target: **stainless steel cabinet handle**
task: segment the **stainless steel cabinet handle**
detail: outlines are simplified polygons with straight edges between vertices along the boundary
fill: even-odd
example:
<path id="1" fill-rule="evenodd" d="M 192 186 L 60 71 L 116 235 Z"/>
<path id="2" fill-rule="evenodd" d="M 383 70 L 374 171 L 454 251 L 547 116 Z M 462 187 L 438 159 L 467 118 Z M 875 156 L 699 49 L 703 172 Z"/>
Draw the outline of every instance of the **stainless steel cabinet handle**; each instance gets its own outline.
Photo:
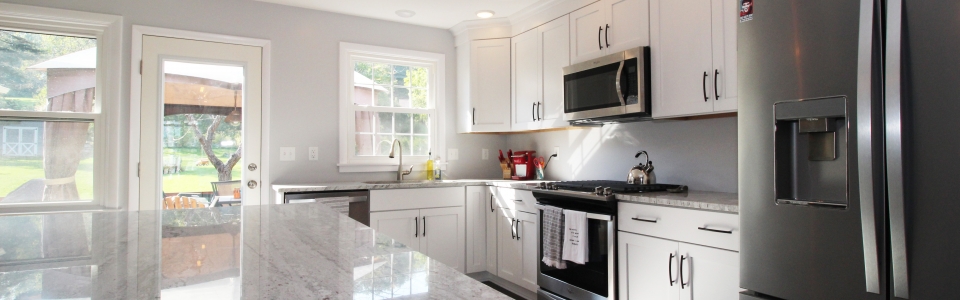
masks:
<path id="1" fill-rule="evenodd" d="M 599 49 L 602 50 L 603 48 L 603 44 L 601 38 L 603 32 L 603 28 L 602 25 L 599 29 L 598 34 L 598 39 Z"/>
<path id="2" fill-rule="evenodd" d="M 706 82 L 708 75 L 707 71 L 703 73 L 702 85 L 703 93 L 705 100 L 704 100 L 705 102 L 709 100 L 709 96 L 707 95 L 706 88 Z"/>
<path id="3" fill-rule="evenodd" d="M 722 230 L 714 229 L 703 227 L 698 227 L 699 230 L 714 232 L 720 233 L 731 234 L 732 234 L 733 230 Z"/>
<path id="4" fill-rule="evenodd" d="M 609 49 L 610 46 L 609 41 L 609 31 L 610 27 L 609 24 L 606 24 L 606 30 L 605 37 L 606 45 Z"/>
<path id="5" fill-rule="evenodd" d="M 419 227 L 419 219 L 416 217 L 414 217 L 415 223 L 415 237 L 418 237 Z"/>
<path id="6" fill-rule="evenodd" d="M 718 91 L 718 82 L 719 70 L 717 69 L 715 69 L 714 81 L 715 99 L 715 100 L 719 100 L 720 96 L 719 92 Z"/>
<path id="7" fill-rule="evenodd" d="M 631 220 L 638 221 L 654 223 L 657 223 L 658 221 L 658 219 L 646 219 L 633 217 Z"/>
<path id="8" fill-rule="evenodd" d="M 425 215 L 423 218 L 423 231 L 422 236 L 426 237 L 426 224 Z"/>
<path id="9" fill-rule="evenodd" d="M 684 281 L 683 268 L 683 267 L 685 260 L 689 257 L 683 256 L 681 255 L 680 259 L 679 272 L 679 280 L 681 284 L 681 289 L 683 289 L 687 286 L 689 286 L 689 283 Z"/>
<path id="10" fill-rule="evenodd" d="M 670 286 L 673 286 L 676 281 L 674 278 L 672 270 L 673 261 L 675 256 L 673 252 L 669 254 L 668 265 L 668 273 Z"/>

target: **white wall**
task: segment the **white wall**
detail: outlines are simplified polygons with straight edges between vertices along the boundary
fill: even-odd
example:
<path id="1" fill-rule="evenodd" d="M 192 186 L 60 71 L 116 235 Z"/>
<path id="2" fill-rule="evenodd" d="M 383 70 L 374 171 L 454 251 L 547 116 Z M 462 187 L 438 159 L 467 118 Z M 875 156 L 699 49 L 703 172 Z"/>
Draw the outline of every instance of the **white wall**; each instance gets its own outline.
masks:
<path id="1" fill-rule="evenodd" d="M 3 0 L 7 2 L 124 16 L 123 101 L 122 112 L 129 112 L 130 33 L 132 24 L 264 39 L 272 41 L 270 136 L 271 157 L 262 163 L 269 166 L 273 183 L 298 183 L 394 179 L 394 173 L 338 173 L 338 151 L 336 145 L 338 141 L 338 48 L 341 41 L 446 54 L 446 109 L 448 117 L 447 147 L 459 149 L 460 160 L 452 162 L 446 174 L 453 178 L 497 178 L 500 169 L 495 160 L 480 161 L 480 147 L 496 149 L 505 147 L 506 137 L 494 135 L 457 135 L 455 129 L 456 61 L 453 35 L 446 30 L 350 16 L 245 0 L 170 0 L 154 1 L 132 0 L 93 0 L 73 1 L 51 0 Z M 281 146 L 297 147 L 297 162 L 279 162 L 278 153 Z M 307 161 L 306 156 L 308 146 L 321 147 L 320 161 Z M 123 169 L 127 169 L 127 156 L 119 157 Z M 125 115 L 119 124 L 129 124 Z M 129 140 L 115 141 L 127 146 Z M 126 189 L 118 193 L 126 196 Z M 446 160 L 445 153 L 440 156 Z"/>
<path id="2" fill-rule="evenodd" d="M 658 183 L 684 184 L 695 190 L 737 193 L 737 117 L 719 118 L 682 121 L 657 121 L 609 125 L 599 128 L 565 130 L 509 135 L 508 146 L 514 150 L 536 150 L 538 155 L 546 157 L 553 153 L 553 146 L 560 146 L 560 156 L 552 161 L 545 171 L 545 178 L 557 180 L 626 180 L 629 169 L 640 161 L 633 156 L 640 150 L 647 150 L 654 165 Z"/>

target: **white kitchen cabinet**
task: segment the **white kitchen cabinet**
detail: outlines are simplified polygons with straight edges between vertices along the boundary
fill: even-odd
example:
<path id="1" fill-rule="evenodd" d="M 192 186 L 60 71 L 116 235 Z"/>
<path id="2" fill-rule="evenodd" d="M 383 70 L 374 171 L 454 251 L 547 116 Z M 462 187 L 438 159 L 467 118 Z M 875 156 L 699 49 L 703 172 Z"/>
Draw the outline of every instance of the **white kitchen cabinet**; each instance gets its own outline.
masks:
<path id="1" fill-rule="evenodd" d="M 571 63 L 578 63 L 627 49 L 650 45 L 648 0 L 601 0 L 597 2 L 570 13 L 570 47 Z"/>
<path id="2" fill-rule="evenodd" d="M 522 277 L 523 268 L 522 245 L 516 239 L 516 211 L 505 209 L 498 209 L 497 225 L 498 237 L 497 241 L 498 247 L 498 263 L 497 276 L 508 281 L 519 284 Z"/>
<path id="3" fill-rule="evenodd" d="M 469 47 L 465 46 L 458 48 L 458 101 L 458 133 L 479 132 L 505 132 L 510 131 L 511 119 L 511 79 L 511 55 L 510 38 L 476 40 L 469 42 Z"/>
<path id="4" fill-rule="evenodd" d="M 448 207 L 446 208 L 420 209 L 382 212 L 374 212 L 370 213 L 371 227 L 416 251 L 420 252 L 431 258 L 441 262 L 450 267 L 464 273 L 465 214 L 462 207 Z"/>
<path id="5" fill-rule="evenodd" d="M 487 188 L 487 195 L 486 193 L 487 203 L 484 211 L 486 218 L 486 270 L 493 275 L 498 275 L 498 220 L 499 212 L 495 205 L 494 194 L 494 188 Z"/>
<path id="6" fill-rule="evenodd" d="M 678 243 L 673 241 L 634 234 L 620 232 L 618 236 L 618 253 L 619 289 L 620 299 L 634 300 L 649 299 L 653 300 L 670 299 L 679 299 L 679 284 L 678 280 L 679 270 Z"/>
<path id="7" fill-rule="evenodd" d="M 511 39 L 512 96 L 513 114 L 512 130 L 519 131 L 535 129 L 539 127 L 537 112 L 537 107 L 541 101 L 541 89 L 542 85 L 541 72 L 541 48 L 538 30 L 534 29 L 516 36 Z"/>
<path id="8" fill-rule="evenodd" d="M 697 300 L 701 299 L 734 300 L 738 299 L 739 287 L 739 256 L 737 252 L 730 251 L 684 243 L 679 243 L 679 251 L 683 264 L 682 269 L 683 273 L 680 300 Z"/>
<path id="9" fill-rule="evenodd" d="M 564 96 L 563 67 L 570 65 L 570 27 L 569 16 L 564 16 L 538 27 L 538 31 L 540 42 L 542 87 L 540 101 L 538 107 L 539 129 L 560 128 L 570 126 L 564 119 Z"/>
<path id="10" fill-rule="evenodd" d="M 736 72 L 736 40 L 737 0 L 650 0 L 650 39 L 652 60 L 653 116 L 659 118 L 709 114 L 736 111 L 737 105 Z"/>
<path id="11" fill-rule="evenodd" d="M 487 216 L 493 206 L 493 203 L 488 196 L 487 187 L 483 186 L 466 186 L 466 243 L 466 272 L 471 273 L 485 271 L 495 271 L 495 269 L 487 269 Z"/>
<path id="12" fill-rule="evenodd" d="M 518 235 L 516 240 L 520 243 L 522 262 L 522 271 L 519 285 L 524 287 L 532 291 L 538 290 L 537 278 L 538 274 L 539 258 L 539 223 L 538 215 L 530 213 L 519 212 L 515 215 L 518 221 L 517 229 Z"/>
<path id="13" fill-rule="evenodd" d="M 739 256 L 736 252 L 690 244 L 630 233 L 620 232 L 618 236 L 618 255 L 620 298 L 629 300 L 650 299 L 668 299 L 691 300 L 703 299 L 730 300 L 738 299 L 739 287 Z"/>
<path id="14" fill-rule="evenodd" d="M 420 210 L 407 210 L 383 212 L 375 212 L 370 214 L 370 227 L 383 234 L 392 238 L 397 242 L 401 243 L 416 251 L 420 251 L 419 232 L 420 225 L 419 221 L 420 215 Z"/>

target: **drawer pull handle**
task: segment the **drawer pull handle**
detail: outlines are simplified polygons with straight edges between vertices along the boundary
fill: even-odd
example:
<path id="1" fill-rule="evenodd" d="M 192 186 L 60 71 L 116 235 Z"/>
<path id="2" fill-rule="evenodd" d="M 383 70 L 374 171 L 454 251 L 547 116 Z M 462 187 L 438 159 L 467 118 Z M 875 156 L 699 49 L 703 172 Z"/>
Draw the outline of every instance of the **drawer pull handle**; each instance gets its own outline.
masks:
<path id="1" fill-rule="evenodd" d="M 703 227 L 698 227 L 699 230 L 701 230 L 713 232 L 729 234 L 732 234 L 733 230 L 722 230 L 714 229 Z"/>
<path id="2" fill-rule="evenodd" d="M 633 217 L 635 218 L 631 218 L 632 220 L 637 221 L 648 222 L 653 223 L 657 223 L 658 221 L 658 219 L 645 219 L 639 218 Z"/>
<path id="3" fill-rule="evenodd" d="M 516 202 L 523 202 L 523 200 L 521 199 L 517 200 L 513 200 Z"/>

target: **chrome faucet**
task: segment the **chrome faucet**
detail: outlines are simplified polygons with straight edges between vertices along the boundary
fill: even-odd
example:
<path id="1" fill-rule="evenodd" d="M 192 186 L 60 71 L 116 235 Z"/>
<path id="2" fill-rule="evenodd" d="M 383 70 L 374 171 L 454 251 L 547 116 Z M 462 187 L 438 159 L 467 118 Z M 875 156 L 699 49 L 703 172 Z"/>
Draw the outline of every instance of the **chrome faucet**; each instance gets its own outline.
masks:
<path id="1" fill-rule="evenodd" d="M 402 146 L 399 140 L 395 139 L 391 144 L 391 150 L 389 154 L 389 158 L 395 158 L 395 150 L 399 148 L 399 163 L 397 173 L 397 180 L 402 181 L 404 175 L 408 175 L 412 172 L 413 166 L 412 164 L 408 170 L 403 170 L 403 163 Z M 400 147 L 396 146 L 400 145 Z"/>

